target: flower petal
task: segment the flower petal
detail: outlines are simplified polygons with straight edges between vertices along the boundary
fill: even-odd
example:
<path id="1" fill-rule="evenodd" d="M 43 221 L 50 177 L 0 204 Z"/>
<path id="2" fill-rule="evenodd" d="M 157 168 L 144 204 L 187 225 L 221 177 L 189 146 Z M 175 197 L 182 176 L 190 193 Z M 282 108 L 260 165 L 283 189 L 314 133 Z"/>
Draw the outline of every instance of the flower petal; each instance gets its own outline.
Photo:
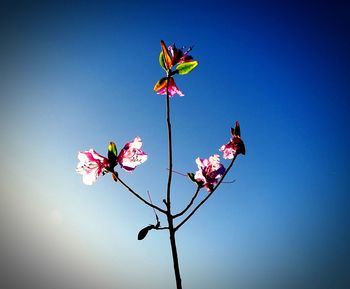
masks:
<path id="1" fill-rule="evenodd" d="M 88 150 L 90 151 L 79 152 L 78 156 L 79 162 L 76 168 L 76 172 L 83 176 L 83 182 L 88 185 L 92 185 L 100 175 L 104 173 L 109 171 L 109 164 L 108 159 L 102 156 L 97 153 L 92 149 Z"/>
<path id="2" fill-rule="evenodd" d="M 127 171 L 133 171 L 137 166 L 141 164 L 147 160 L 147 154 L 145 153 L 141 150 L 142 142 L 140 137 L 135 137 L 133 141 L 132 142 L 128 142 L 121 151 L 118 157 L 118 162 L 121 167 Z"/>
<path id="3" fill-rule="evenodd" d="M 165 77 L 159 80 L 154 87 L 154 89 L 157 93 L 158 94 L 162 94 L 166 95 L 167 93 L 167 78 Z M 183 92 L 179 90 L 179 89 L 176 85 L 175 81 L 174 81 L 173 77 L 170 77 L 170 79 L 168 87 L 168 92 L 170 97 L 175 96 L 173 95 L 177 94 L 180 96 L 184 96 Z"/>
<path id="4" fill-rule="evenodd" d="M 196 161 L 198 167 L 198 171 L 194 174 L 194 179 L 199 182 L 202 182 L 204 187 L 210 192 L 211 192 L 218 181 L 223 175 L 225 171 L 225 170 L 224 166 L 220 163 L 220 156 L 216 154 L 207 159 L 203 159 L 197 158 Z"/>

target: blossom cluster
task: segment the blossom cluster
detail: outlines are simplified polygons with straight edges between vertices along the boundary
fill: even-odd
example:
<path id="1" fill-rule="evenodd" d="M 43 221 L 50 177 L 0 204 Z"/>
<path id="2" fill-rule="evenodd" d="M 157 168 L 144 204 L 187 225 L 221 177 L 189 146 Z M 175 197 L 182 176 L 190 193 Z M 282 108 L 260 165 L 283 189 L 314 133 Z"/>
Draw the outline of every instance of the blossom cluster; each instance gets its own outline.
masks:
<path id="1" fill-rule="evenodd" d="M 225 172 L 225 168 L 220 162 L 220 155 L 214 154 L 207 159 L 203 159 L 197 158 L 196 161 L 198 169 L 193 177 L 189 175 L 191 179 L 201 186 L 207 188 L 208 192 L 212 192 L 214 187 L 218 182 Z M 231 132 L 232 136 L 230 140 L 227 144 L 221 146 L 220 151 L 223 152 L 223 159 L 231 159 L 235 158 L 238 154 L 245 154 L 245 146 L 243 141 L 240 136 L 240 127 L 238 122 L 235 123 L 235 128 L 231 128 Z"/>
<path id="2" fill-rule="evenodd" d="M 126 171 L 131 172 L 139 165 L 147 160 L 147 154 L 141 150 L 142 143 L 141 138 L 137 137 L 132 141 L 127 143 L 118 155 L 115 144 L 111 142 L 108 148 L 108 158 L 104 157 L 100 155 L 92 149 L 83 152 L 79 152 L 78 157 L 79 161 L 76 171 L 83 176 L 83 182 L 88 185 L 93 184 L 99 176 L 109 172 L 115 173 L 113 168 L 118 164 Z M 166 71 L 166 77 L 161 78 L 153 88 L 159 94 L 164 94 L 168 97 L 172 97 L 176 94 L 183 97 L 183 93 L 177 86 L 173 76 L 176 74 L 187 74 L 193 70 L 198 64 L 189 53 L 192 49 L 192 46 L 186 50 L 184 48 L 178 49 L 175 44 L 171 45 L 167 47 L 163 40 L 160 43 L 161 49 L 159 60 L 160 66 Z M 220 157 L 217 153 L 206 159 L 197 158 L 196 162 L 198 169 L 195 174 L 191 173 L 188 174 L 192 181 L 196 182 L 198 186 L 206 188 L 208 192 L 212 192 L 214 188 L 225 174 L 226 169 L 220 162 Z M 221 146 L 219 150 L 223 153 L 223 158 L 232 160 L 239 154 L 245 154 L 245 147 L 240 135 L 240 127 L 237 121 L 235 127 L 231 129 L 231 137 L 229 142 Z"/>
<path id="3" fill-rule="evenodd" d="M 104 157 L 99 154 L 93 149 L 86 151 L 78 153 L 79 162 L 76 168 L 76 172 L 83 176 L 83 183 L 87 185 L 92 185 L 96 181 L 99 176 L 104 174 L 110 172 L 114 173 L 114 167 L 119 164 L 121 168 L 129 172 L 131 172 L 139 165 L 146 161 L 148 157 L 146 153 L 141 150 L 142 142 L 140 137 L 135 137 L 134 140 L 127 143 L 125 145 L 118 155 L 117 150 L 115 145 L 112 141 L 108 147 L 108 158 Z"/>
<path id="4" fill-rule="evenodd" d="M 155 84 L 154 89 L 158 94 L 167 94 L 172 98 L 176 93 L 180 96 L 184 96 L 183 92 L 178 88 L 172 75 L 179 74 L 187 74 L 193 70 L 198 64 L 198 62 L 193 60 L 193 57 L 188 54 L 193 48 L 191 47 L 184 51 L 184 48 L 178 49 L 175 44 L 167 47 L 163 40 L 161 42 L 161 50 L 159 58 L 159 62 L 162 68 L 166 71 L 167 77 L 162 78 Z M 176 66 L 175 71 L 171 70 Z"/>

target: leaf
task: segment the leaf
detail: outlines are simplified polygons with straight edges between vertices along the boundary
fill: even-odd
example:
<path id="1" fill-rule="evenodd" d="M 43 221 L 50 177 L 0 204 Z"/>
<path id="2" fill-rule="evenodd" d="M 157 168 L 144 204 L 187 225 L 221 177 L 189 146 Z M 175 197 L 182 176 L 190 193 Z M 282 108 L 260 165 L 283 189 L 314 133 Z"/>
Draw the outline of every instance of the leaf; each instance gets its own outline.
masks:
<path id="1" fill-rule="evenodd" d="M 178 65 L 175 72 L 179 73 L 177 74 L 183 74 L 181 75 L 187 74 L 193 70 L 198 64 L 198 62 L 196 61 L 191 61 L 189 62 L 185 62 Z"/>
<path id="2" fill-rule="evenodd" d="M 240 136 L 241 135 L 240 130 L 240 126 L 238 121 L 236 121 L 236 123 L 235 127 L 234 132 L 236 136 Z"/>
<path id="3" fill-rule="evenodd" d="M 170 56 L 167 48 L 163 40 L 161 40 L 161 46 L 163 54 L 165 67 L 166 67 L 166 70 L 168 70 L 172 68 L 172 61 L 171 56 Z"/>
<path id="4" fill-rule="evenodd" d="M 159 61 L 160 65 L 165 71 L 167 70 L 165 66 L 165 61 L 163 51 L 161 51 L 159 57 Z"/>
<path id="5" fill-rule="evenodd" d="M 246 151 L 245 146 L 243 141 L 241 141 L 241 145 L 240 148 L 241 154 L 245 155 L 246 153 Z"/>
<path id="6" fill-rule="evenodd" d="M 236 136 L 240 137 L 240 126 L 238 122 L 239 121 L 236 121 L 235 128 L 231 128 L 231 132 L 232 136 Z"/>
<path id="7" fill-rule="evenodd" d="M 138 240 L 143 240 L 145 238 L 149 231 L 153 229 L 154 227 L 154 225 L 150 225 L 140 230 L 138 234 Z"/>
<path id="8" fill-rule="evenodd" d="M 154 87 L 154 91 L 157 91 L 165 87 L 166 83 L 167 83 L 166 80 L 168 78 L 164 77 L 162 78 L 156 83 Z"/>

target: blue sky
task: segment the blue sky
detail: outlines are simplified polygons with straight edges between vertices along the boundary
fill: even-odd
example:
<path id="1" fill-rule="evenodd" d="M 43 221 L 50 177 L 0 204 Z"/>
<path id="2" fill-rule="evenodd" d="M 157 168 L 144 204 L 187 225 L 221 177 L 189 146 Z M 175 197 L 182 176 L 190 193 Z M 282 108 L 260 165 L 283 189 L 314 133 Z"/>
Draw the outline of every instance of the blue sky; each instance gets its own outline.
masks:
<path id="1" fill-rule="evenodd" d="M 234 184 L 223 184 L 215 194 L 177 234 L 178 248 L 184 288 L 295 289 L 349 288 L 349 181 L 349 56 L 349 7 L 343 2 L 263 2 L 258 1 L 172 2 L 71 2 L 9 1 L 1 4 L 0 13 L 0 89 L 1 173 L 1 240 L 2 262 L 7 271 L 2 281 L 9 288 L 146 288 L 175 288 L 168 238 L 165 232 L 153 232 L 142 242 L 136 240 L 138 230 L 154 221 L 153 212 L 105 175 L 93 186 L 85 186 L 75 171 L 78 151 L 94 148 L 104 155 L 109 141 L 115 141 L 119 147 L 139 135 L 150 158 L 132 174 L 120 172 L 127 182 L 144 196 L 150 189 L 154 203 L 162 205 L 166 186 L 167 146 L 165 115 L 165 98 L 152 92 L 153 85 L 164 73 L 158 64 L 159 40 L 194 47 L 192 54 L 200 64 L 191 74 L 175 78 L 185 96 L 171 99 L 174 146 L 174 169 L 183 172 L 196 171 L 195 157 L 207 158 L 228 140 L 231 126 L 239 119 L 248 154 L 238 159 L 228 177 Z M 193 185 L 185 178 L 175 175 L 173 187 L 174 209 L 181 209 L 193 193 Z"/>

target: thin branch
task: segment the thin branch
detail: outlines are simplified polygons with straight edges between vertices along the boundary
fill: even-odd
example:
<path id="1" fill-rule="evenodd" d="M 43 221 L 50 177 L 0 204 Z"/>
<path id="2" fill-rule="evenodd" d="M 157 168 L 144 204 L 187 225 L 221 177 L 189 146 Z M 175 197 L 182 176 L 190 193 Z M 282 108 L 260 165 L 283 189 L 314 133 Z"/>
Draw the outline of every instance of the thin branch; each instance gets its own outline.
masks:
<path id="1" fill-rule="evenodd" d="M 188 177 L 188 175 L 177 171 L 173 170 L 173 173 L 175 173 L 182 176 L 187 177 Z M 167 170 L 169 170 L 168 167 Z"/>
<path id="2" fill-rule="evenodd" d="M 173 173 L 175 173 L 182 176 L 187 177 L 188 177 L 188 174 L 186 174 L 173 170 Z M 235 182 L 235 180 L 234 180 L 230 181 L 226 181 L 221 183 L 230 184 Z M 167 170 L 169 170 L 168 168 Z"/>
<path id="3" fill-rule="evenodd" d="M 156 230 L 169 230 L 169 227 L 159 227 L 157 228 L 153 228 Z"/>
<path id="4" fill-rule="evenodd" d="M 176 218 L 184 214 L 192 205 L 194 201 L 198 195 L 198 193 L 200 189 L 200 188 L 198 185 L 195 193 L 188 205 L 180 212 L 179 213 L 174 215 L 173 218 Z"/>
<path id="5" fill-rule="evenodd" d="M 136 197 L 147 205 L 163 213 L 163 214 L 167 214 L 167 211 L 162 209 L 159 207 L 149 202 L 143 198 L 137 193 L 132 189 L 123 181 L 121 180 L 119 176 L 116 175 L 117 178 L 122 185 L 126 188 Z"/>
<path id="6" fill-rule="evenodd" d="M 152 208 L 156 218 L 157 224 L 159 223 L 159 218 L 153 206 Z M 153 205 L 153 203 L 149 192 L 147 189 L 147 193 L 151 204 Z"/>
<path id="7" fill-rule="evenodd" d="M 227 169 L 218 183 L 208 195 L 199 203 L 185 219 L 175 227 L 175 231 L 179 229 L 184 223 L 188 221 L 197 210 L 205 203 L 216 190 L 220 185 L 231 168 L 237 156 L 238 155 L 235 155 Z"/>

